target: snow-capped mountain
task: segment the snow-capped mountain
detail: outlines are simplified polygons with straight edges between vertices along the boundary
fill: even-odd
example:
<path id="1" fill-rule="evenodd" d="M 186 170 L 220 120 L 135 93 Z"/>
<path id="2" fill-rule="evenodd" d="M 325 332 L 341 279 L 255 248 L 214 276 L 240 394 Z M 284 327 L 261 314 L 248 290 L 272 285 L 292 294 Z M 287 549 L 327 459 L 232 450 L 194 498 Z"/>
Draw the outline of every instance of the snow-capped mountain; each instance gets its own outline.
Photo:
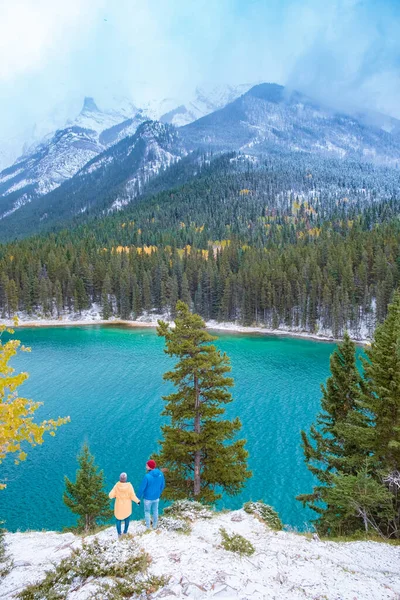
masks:
<path id="1" fill-rule="evenodd" d="M 168 124 L 150 121 L 145 121 L 139 125 L 135 134 L 124 138 L 119 142 L 93 157 L 73 176 L 47 194 L 35 198 L 34 202 L 27 202 L 17 211 L 10 211 L 5 219 L 1 222 L 14 236 L 21 235 L 26 231 L 72 219 L 81 215 L 99 212 L 105 213 L 119 209 L 137 196 L 149 180 L 181 159 L 186 153 L 176 128 Z"/>
<path id="2" fill-rule="evenodd" d="M 182 128 L 182 134 L 188 147 L 196 148 L 200 146 L 222 150 L 239 150 L 247 154 L 260 154 L 273 151 L 300 151 L 333 157 L 348 158 L 386 164 L 395 166 L 400 165 L 400 138 L 398 134 L 400 122 L 391 118 L 392 134 L 380 125 L 368 126 L 365 119 L 359 120 L 354 116 L 341 113 L 321 105 L 304 95 L 275 84 L 260 84 L 252 88 L 246 93 L 223 108 L 208 115 Z"/>
<path id="3" fill-rule="evenodd" d="M 74 121 L 68 123 L 66 127 L 46 136 L 41 142 L 30 147 L 12 166 L 5 169 L 0 173 L 0 197 L 1 201 L 0 218 L 4 218 L 27 203 L 41 196 L 50 192 L 72 177 L 88 162 L 118 140 L 135 132 L 139 124 L 145 120 L 145 115 L 135 107 L 131 105 L 132 113 L 130 119 L 126 119 L 126 113 L 120 113 L 116 111 L 100 111 L 92 98 L 85 98 L 82 110 Z"/>
<path id="4" fill-rule="evenodd" d="M 141 192 L 145 183 L 192 151 L 218 152 L 237 151 L 248 156 L 299 152 L 327 157 L 377 163 L 395 167 L 400 165 L 400 121 L 383 115 L 361 114 L 345 114 L 324 106 L 301 93 L 273 84 L 259 84 L 237 97 L 246 86 L 229 90 L 225 87 L 207 96 L 197 90 L 197 102 L 189 116 L 188 106 L 184 111 L 162 116 L 160 121 L 147 121 L 147 112 L 127 103 L 123 111 L 100 111 L 92 99 L 86 99 L 82 110 L 76 121 L 48 138 L 0 174 L 0 220 L 8 220 L 7 231 L 12 227 L 18 233 L 16 212 L 21 213 L 21 221 L 30 222 L 30 232 L 34 219 L 54 224 L 82 213 L 117 209 L 129 202 Z M 189 118 L 208 110 L 231 97 L 236 98 L 223 107 L 179 128 L 165 121 Z M 172 172 L 168 177 L 169 185 L 174 185 Z M 35 207 L 30 210 L 29 204 L 33 199 Z"/>
<path id="5" fill-rule="evenodd" d="M 197 88 L 193 99 L 185 105 L 180 105 L 179 101 L 171 98 L 147 103 L 142 109 L 138 108 L 127 98 L 115 98 L 112 103 L 113 107 L 106 110 L 100 110 L 92 97 L 85 97 L 81 112 L 74 120 L 67 121 L 65 127 L 47 135 L 38 143 L 26 144 L 24 153 L 13 165 L 0 172 L 0 219 L 6 217 L 26 204 L 39 197 L 50 192 L 77 173 L 85 164 L 111 146 L 130 136 L 134 135 L 139 125 L 150 118 L 158 120 L 165 124 L 184 125 L 224 106 L 249 89 L 249 84 L 236 86 L 224 85 Z M 153 167 L 149 167 L 149 172 L 154 171 Z"/>
<path id="6" fill-rule="evenodd" d="M 163 122 L 172 124 L 178 127 L 186 125 L 198 119 L 224 107 L 228 104 L 248 91 L 252 86 L 252 84 L 243 84 L 234 86 L 227 84 L 217 86 L 207 85 L 196 88 L 193 98 L 183 104 L 179 104 L 176 100 L 170 99 L 164 100 L 161 105 L 152 109 L 156 118 Z M 170 107 L 167 109 L 168 103 Z"/>

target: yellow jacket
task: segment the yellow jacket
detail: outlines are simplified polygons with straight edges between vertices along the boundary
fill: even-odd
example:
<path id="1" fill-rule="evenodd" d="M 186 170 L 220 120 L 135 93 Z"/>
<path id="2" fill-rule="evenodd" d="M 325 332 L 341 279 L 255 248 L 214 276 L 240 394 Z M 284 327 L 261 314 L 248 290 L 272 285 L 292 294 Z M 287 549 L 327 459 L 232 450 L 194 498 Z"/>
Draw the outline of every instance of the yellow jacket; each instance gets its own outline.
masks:
<path id="1" fill-rule="evenodd" d="M 132 500 L 139 504 L 139 500 L 135 494 L 133 487 L 131 483 L 125 482 L 118 482 L 113 488 L 109 494 L 109 496 L 111 499 L 115 498 L 115 502 L 114 511 L 115 517 L 120 520 L 124 519 L 130 516 L 132 512 Z"/>

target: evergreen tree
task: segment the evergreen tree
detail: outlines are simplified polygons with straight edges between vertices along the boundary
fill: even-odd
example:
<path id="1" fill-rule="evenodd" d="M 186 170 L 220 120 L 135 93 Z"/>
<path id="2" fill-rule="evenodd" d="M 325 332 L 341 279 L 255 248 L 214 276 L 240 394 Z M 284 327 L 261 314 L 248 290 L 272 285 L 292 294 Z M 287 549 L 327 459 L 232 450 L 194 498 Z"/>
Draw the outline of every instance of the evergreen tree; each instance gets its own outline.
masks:
<path id="1" fill-rule="evenodd" d="M 63 309 L 63 297 L 62 292 L 61 285 L 58 279 L 57 279 L 55 283 L 55 288 L 54 293 L 55 291 L 55 303 L 58 317 L 60 316 Z"/>
<path id="2" fill-rule="evenodd" d="M 373 414 L 374 425 L 373 450 L 379 462 L 380 467 L 385 471 L 400 470 L 400 291 L 396 291 L 393 301 L 388 308 L 388 315 L 383 324 L 376 329 L 373 342 L 370 347 L 365 350 L 367 357 L 363 362 L 367 386 L 364 398 L 364 407 Z"/>
<path id="3" fill-rule="evenodd" d="M 379 481 L 374 477 L 374 469 L 371 469 L 367 458 L 363 467 L 356 474 L 347 474 L 341 473 L 333 476 L 333 485 L 326 489 L 325 500 L 329 506 L 335 508 L 335 522 L 336 528 L 339 521 L 343 524 L 354 523 L 354 529 L 358 529 L 361 522 L 367 534 L 371 529 L 383 537 L 382 524 L 392 522 L 395 517 L 395 509 L 393 503 L 393 497 L 389 490 Z M 343 533 L 349 533 L 348 527 Z"/>
<path id="4" fill-rule="evenodd" d="M 303 449 L 308 468 L 319 481 L 311 493 L 299 495 L 297 499 L 314 510 L 319 516 L 317 524 L 321 531 L 325 532 L 357 526 L 357 522 L 344 523 L 343 516 L 332 501 L 332 496 L 328 496 L 329 489 L 333 486 L 337 474 L 355 475 L 362 466 L 368 453 L 368 436 L 370 432 L 367 418 L 360 409 L 362 379 L 356 365 L 355 345 L 346 332 L 344 339 L 330 357 L 330 368 L 331 374 L 322 390 L 321 411 L 317 417 L 316 424 L 311 426 L 309 434 L 301 432 Z"/>
<path id="5" fill-rule="evenodd" d="M 186 304 L 190 307 L 191 303 L 191 299 L 188 278 L 185 272 L 182 277 L 181 290 L 181 295 L 180 299 Z"/>
<path id="6" fill-rule="evenodd" d="M 400 537 L 400 290 L 394 294 L 393 303 L 389 305 L 387 317 L 383 324 L 376 329 L 373 342 L 370 347 L 366 349 L 367 358 L 363 361 L 366 383 L 363 399 L 363 407 L 371 415 L 374 424 L 371 445 L 371 449 L 377 465 L 377 477 L 387 482 L 392 494 L 395 516 L 387 525 L 386 530 L 387 535 Z"/>
<path id="7" fill-rule="evenodd" d="M 172 499 L 188 497 L 207 502 L 215 502 L 220 496 L 214 489 L 218 486 L 230 495 L 238 494 L 251 474 L 247 468 L 247 452 L 244 447 L 245 440 L 233 440 L 242 426 L 238 418 L 231 421 L 220 419 L 225 412 L 224 405 L 232 401 L 232 397 L 227 388 L 233 386 L 233 380 L 225 375 L 231 371 L 228 357 L 210 343 L 217 339 L 209 334 L 201 317 L 191 313 L 186 303 L 178 301 L 176 308 L 175 328 L 171 329 L 166 322 L 160 321 L 157 331 L 166 341 L 166 353 L 179 359 L 173 370 L 164 374 L 164 379 L 173 383 L 178 390 L 164 398 L 166 404 L 163 414 L 170 417 L 170 423 L 162 427 L 164 438 L 161 442 L 161 451 L 157 460 L 169 470 L 165 497 Z"/>
<path id="8" fill-rule="evenodd" d="M 112 314 L 111 290 L 111 283 L 109 274 L 107 273 L 104 279 L 102 290 L 101 302 L 102 308 L 102 317 L 104 320 L 108 320 Z"/>
<path id="9" fill-rule="evenodd" d="M 75 514 L 79 515 L 78 524 L 78 529 L 88 532 L 96 528 L 99 523 L 109 520 L 113 514 L 110 508 L 110 502 L 107 493 L 104 492 L 104 478 L 103 471 L 99 471 L 94 462 L 94 456 L 90 453 L 88 445 L 85 443 L 80 454 L 77 457 L 79 468 L 76 473 L 76 479 L 75 483 L 71 481 L 65 476 L 65 490 L 63 496 L 63 500 L 67 507 Z"/>

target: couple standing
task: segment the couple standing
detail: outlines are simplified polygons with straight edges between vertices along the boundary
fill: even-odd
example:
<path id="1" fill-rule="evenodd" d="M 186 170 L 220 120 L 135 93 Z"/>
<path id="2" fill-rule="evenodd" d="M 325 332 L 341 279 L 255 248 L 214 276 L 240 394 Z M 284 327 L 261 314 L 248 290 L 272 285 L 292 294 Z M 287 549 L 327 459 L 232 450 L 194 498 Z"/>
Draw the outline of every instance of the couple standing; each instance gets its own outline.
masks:
<path id="1" fill-rule="evenodd" d="M 152 513 L 153 528 L 156 529 L 158 522 L 158 507 L 161 494 L 165 486 L 165 479 L 163 473 L 158 469 L 155 460 L 149 460 L 146 464 L 146 468 L 147 472 L 139 488 L 137 497 L 131 483 L 127 482 L 127 473 L 121 473 L 119 480 L 108 495 L 111 499 L 115 498 L 114 512 L 116 519 L 116 525 L 118 536 L 121 536 L 121 526 L 124 521 L 124 535 L 128 533 L 130 518 L 132 511 L 132 501 L 139 505 L 142 497 L 144 501 L 144 511 L 146 526 L 150 530 L 150 518 Z"/>

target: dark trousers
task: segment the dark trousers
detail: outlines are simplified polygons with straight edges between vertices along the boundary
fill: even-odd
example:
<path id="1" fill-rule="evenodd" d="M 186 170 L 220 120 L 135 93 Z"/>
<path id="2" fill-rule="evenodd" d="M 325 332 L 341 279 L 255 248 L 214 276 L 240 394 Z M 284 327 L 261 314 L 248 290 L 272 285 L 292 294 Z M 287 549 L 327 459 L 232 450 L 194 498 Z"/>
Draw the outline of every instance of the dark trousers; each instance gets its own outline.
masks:
<path id="1" fill-rule="evenodd" d="M 124 529 L 123 533 L 126 534 L 128 533 L 129 524 L 130 520 L 130 516 L 122 520 L 116 519 L 116 525 L 118 536 L 122 535 L 121 534 L 121 525 L 123 521 L 124 523 Z"/>

